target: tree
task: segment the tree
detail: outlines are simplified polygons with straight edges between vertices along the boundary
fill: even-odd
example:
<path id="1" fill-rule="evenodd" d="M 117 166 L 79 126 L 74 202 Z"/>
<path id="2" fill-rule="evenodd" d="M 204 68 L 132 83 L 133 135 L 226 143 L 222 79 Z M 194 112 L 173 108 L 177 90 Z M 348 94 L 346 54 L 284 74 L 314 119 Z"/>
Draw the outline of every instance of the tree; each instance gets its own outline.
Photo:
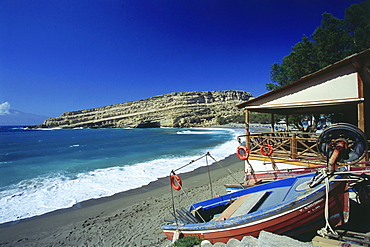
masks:
<path id="1" fill-rule="evenodd" d="M 329 13 L 324 13 L 321 24 L 314 32 L 311 37 L 303 36 L 302 41 L 293 46 L 291 53 L 283 58 L 281 63 L 274 63 L 270 68 L 270 75 L 271 83 L 266 83 L 267 90 L 273 90 L 282 86 L 300 79 L 302 77 L 332 64 L 350 55 L 364 50 L 370 48 L 370 0 L 367 0 L 358 4 L 353 4 L 346 10 L 344 19 L 342 20 Z"/>
<path id="2" fill-rule="evenodd" d="M 355 4 L 351 5 L 347 10 L 346 8 L 344 20 L 347 25 L 350 32 L 352 36 L 352 42 L 353 48 L 352 48 L 354 52 L 359 52 L 365 49 L 370 47 L 370 1 L 365 1 L 359 4 Z"/>
<path id="3" fill-rule="evenodd" d="M 299 79 L 304 75 L 311 73 L 319 68 L 317 64 L 316 52 L 314 44 L 307 36 L 303 36 L 302 41 L 298 43 L 292 48 L 292 52 L 287 56 L 283 58 L 282 64 L 275 63 L 271 67 L 271 80 L 277 84 L 271 83 L 267 83 L 267 89 L 272 90 L 291 82 L 295 81 Z"/>
<path id="4" fill-rule="evenodd" d="M 352 48 L 352 38 L 348 28 L 344 20 L 339 19 L 335 17 L 329 13 L 324 13 L 323 18 L 321 24 L 315 31 L 312 35 L 314 42 L 317 63 L 319 68 L 323 68 L 340 60 L 344 58 L 353 53 Z"/>

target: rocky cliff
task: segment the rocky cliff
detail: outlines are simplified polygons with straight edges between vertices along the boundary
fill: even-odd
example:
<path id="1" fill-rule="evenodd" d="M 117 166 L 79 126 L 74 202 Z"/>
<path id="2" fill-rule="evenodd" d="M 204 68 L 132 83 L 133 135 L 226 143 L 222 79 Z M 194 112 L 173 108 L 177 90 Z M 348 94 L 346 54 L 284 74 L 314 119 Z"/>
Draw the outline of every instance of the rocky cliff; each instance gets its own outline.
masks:
<path id="1" fill-rule="evenodd" d="M 77 111 L 67 112 L 63 114 L 59 117 L 46 119 L 43 124 L 34 126 L 36 128 L 51 128 L 55 127 L 70 128 L 76 128 L 80 127 L 87 128 L 103 128 L 144 127 L 193 127 L 200 126 L 204 127 L 209 126 L 216 125 L 218 117 L 226 117 L 243 113 L 243 111 L 237 108 L 236 104 L 248 100 L 251 96 L 249 92 L 228 90 L 229 91 L 211 91 L 199 92 L 195 91 L 172 93 L 153 97 L 141 100 L 112 105 L 103 107 Z"/>

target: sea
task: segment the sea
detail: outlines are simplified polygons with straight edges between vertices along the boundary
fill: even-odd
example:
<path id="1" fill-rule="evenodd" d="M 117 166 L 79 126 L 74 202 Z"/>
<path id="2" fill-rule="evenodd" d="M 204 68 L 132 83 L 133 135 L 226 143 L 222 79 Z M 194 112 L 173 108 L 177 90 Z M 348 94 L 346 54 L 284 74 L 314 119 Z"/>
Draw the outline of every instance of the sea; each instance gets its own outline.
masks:
<path id="1" fill-rule="evenodd" d="M 60 209 L 72 207 L 83 201 L 110 196 L 115 194 L 146 185 L 155 180 L 170 175 L 171 170 L 181 167 L 209 152 L 216 160 L 220 160 L 234 153 L 238 144 L 236 137 L 245 133 L 243 129 L 221 128 L 186 128 L 108 129 L 31 129 L 20 126 L 0 126 L 0 224 L 12 224 L 24 219 L 40 215 Z M 198 161 L 178 171 L 178 173 L 191 171 L 201 166 L 208 165 L 203 161 Z"/>

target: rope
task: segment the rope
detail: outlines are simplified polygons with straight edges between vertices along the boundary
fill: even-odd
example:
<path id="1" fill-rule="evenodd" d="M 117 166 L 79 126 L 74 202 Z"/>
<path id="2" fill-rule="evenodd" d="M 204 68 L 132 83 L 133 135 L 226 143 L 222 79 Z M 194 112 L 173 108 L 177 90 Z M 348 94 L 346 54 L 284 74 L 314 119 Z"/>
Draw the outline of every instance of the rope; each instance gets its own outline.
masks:
<path id="1" fill-rule="evenodd" d="M 274 173 L 275 181 L 278 177 L 277 173 L 279 169 L 278 168 L 274 160 L 271 155 L 267 157 L 269 157 L 270 158 L 272 165 L 274 171 L 275 171 Z"/>
<path id="2" fill-rule="evenodd" d="M 211 177 L 209 167 L 208 158 L 207 160 L 208 155 L 210 155 L 208 152 L 206 156 L 205 156 L 207 167 L 209 179 L 211 192 L 211 198 L 214 194 L 213 193 L 213 189 Z"/>
<path id="3" fill-rule="evenodd" d="M 171 171 L 170 176 L 173 175 L 175 175 L 175 171 L 177 171 L 199 160 L 205 157 L 208 171 L 211 189 L 211 198 L 213 195 L 213 188 L 211 180 L 210 172 L 209 167 L 207 156 L 209 156 L 213 159 L 215 160 L 210 154 L 208 151 L 207 153 L 196 159 L 191 161 L 187 164 L 176 169 Z M 180 188 L 186 199 L 188 204 L 192 205 L 190 198 L 185 190 L 184 190 L 182 185 L 180 184 L 179 183 Z M 176 214 L 174 199 L 174 196 L 173 191 L 171 186 L 172 207 L 173 213 L 175 216 Z M 194 207 L 195 212 L 201 219 L 204 223 L 206 222 L 202 216 L 200 214 Z M 178 225 L 178 221 L 176 216 L 175 219 L 176 225 Z"/>
<path id="4" fill-rule="evenodd" d="M 213 189 L 210 172 L 208 158 L 207 159 L 208 156 L 216 163 L 222 168 L 226 170 L 233 179 L 238 182 L 238 181 L 233 175 L 230 169 L 223 167 L 221 163 L 216 160 L 208 151 L 207 153 L 194 160 L 190 161 L 189 163 L 171 171 L 170 176 L 175 175 L 175 171 L 177 171 L 199 160 L 206 157 L 206 161 L 208 172 L 210 182 L 211 190 L 211 198 L 213 195 Z M 180 192 L 181 190 L 183 192 L 185 197 L 189 204 L 190 205 L 192 205 L 191 201 L 187 193 L 183 188 L 183 186 L 179 184 L 180 188 Z M 173 214 L 175 214 L 176 213 L 174 200 L 174 196 L 172 187 L 171 186 L 172 206 Z M 196 209 L 197 208 L 193 208 L 194 211 L 195 209 L 195 213 L 200 217 L 203 222 L 207 222 L 204 219 Z M 176 216 L 175 218 L 177 226 L 178 225 L 178 221 Z M 242 185 L 240 187 L 244 188 Z"/>
<path id="5" fill-rule="evenodd" d="M 188 202 L 188 204 L 191 204 L 191 201 L 188 195 L 181 185 L 179 186 L 181 187 L 180 191 L 182 191 L 186 198 Z M 199 212 L 198 213 L 194 207 L 195 212 L 201 219 L 204 223 L 206 222 L 202 216 L 201 216 Z"/>
<path id="6" fill-rule="evenodd" d="M 325 182 L 325 194 L 326 196 L 325 201 L 325 205 L 324 214 L 326 223 L 325 227 L 318 231 L 319 234 L 323 236 L 325 236 L 329 233 L 331 233 L 337 235 L 339 234 L 333 230 L 330 224 L 329 219 L 329 195 L 330 189 L 329 178 L 327 174 L 325 169 L 320 170 L 325 178 L 324 180 Z"/>
<path id="7" fill-rule="evenodd" d="M 253 166 L 250 164 L 249 160 L 246 160 L 246 161 L 248 164 L 250 169 L 250 173 L 252 176 L 256 184 L 257 184 L 258 181 L 257 180 Z"/>
<path id="8" fill-rule="evenodd" d="M 210 156 L 210 158 L 214 160 L 215 162 L 216 163 L 222 168 L 226 170 L 233 179 L 238 183 L 238 179 L 237 179 L 233 176 L 231 171 L 229 171 L 231 170 L 227 168 L 227 169 L 220 164 L 210 153 L 206 153 Z"/>
<path id="9" fill-rule="evenodd" d="M 191 204 L 191 201 L 188 195 L 181 184 L 179 184 L 180 188 L 181 188 L 180 191 L 182 191 L 184 195 L 187 200 L 188 203 Z M 171 187 L 172 200 L 172 204 L 173 214 L 176 215 L 176 212 L 174 202 L 173 190 Z M 203 217 L 198 213 L 200 212 L 195 211 L 195 213 L 197 213 L 197 214 L 201 219 L 204 223 L 206 222 Z M 176 225 L 178 225 L 177 217 L 175 217 Z M 174 171 L 171 171 L 171 174 L 175 174 Z M 195 208 L 193 209 L 195 210 Z"/>
<path id="10" fill-rule="evenodd" d="M 208 153 L 205 154 L 198 158 L 189 162 L 189 163 L 174 170 L 172 170 L 172 172 L 177 171 L 195 162 L 203 158 L 208 155 L 210 154 Z"/>

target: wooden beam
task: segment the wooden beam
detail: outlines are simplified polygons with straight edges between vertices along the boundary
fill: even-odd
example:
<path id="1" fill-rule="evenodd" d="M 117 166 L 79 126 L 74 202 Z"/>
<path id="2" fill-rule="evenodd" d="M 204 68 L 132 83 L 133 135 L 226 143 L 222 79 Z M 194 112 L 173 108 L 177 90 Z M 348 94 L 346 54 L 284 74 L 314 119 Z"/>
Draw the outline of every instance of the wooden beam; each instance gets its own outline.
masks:
<path id="1" fill-rule="evenodd" d="M 288 119 L 289 115 L 285 115 L 286 129 L 287 133 L 289 130 L 289 126 Z"/>
<path id="2" fill-rule="evenodd" d="M 358 128 L 365 132 L 365 106 L 364 102 L 360 102 L 357 106 L 358 116 Z M 361 77 L 359 73 L 357 73 L 358 83 L 358 90 L 359 98 L 364 98 L 364 85 Z"/>
<path id="3" fill-rule="evenodd" d="M 362 102 L 357 105 L 358 115 L 358 125 L 359 129 L 361 129 L 364 133 L 365 131 L 365 107 L 364 102 Z"/>
<path id="4" fill-rule="evenodd" d="M 241 196 L 228 207 L 215 219 L 216 221 L 223 220 L 247 214 L 253 209 L 257 206 L 258 207 L 268 195 L 267 191 L 261 191 L 259 192 L 253 193 Z"/>
<path id="5" fill-rule="evenodd" d="M 363 101 L 357 104 L 357 124 L 358 128 L 362 130 L 365 134 L 366 133 L 365 118 L 365 102 Z M 357 73 L 358 83 L 358 93 L 360 98 L 365 98 L 364 85 L 364 83 L 361 77 L 360 73 Z M 368 161 L 369 160 L 368 153 L 362 161 L 364 160 Z"/>
<path id="6" fill-rule="evenodd" d="M 240 196 L 239 198 L 223 211 L 215 220 L 215 221 L 222 220 L 230 218 L 233 213 L 244 203 L 251 194 L 247 194 L 247 195 Z"/>
<path id="7" fill-rule="evenodd" d="M 249 112 L 246 108 L 245 114 L 245 118 L 246 126 L 245 124 L 246 134 L 246 146 L 249 150 L 250 148 L 250 140 L 249 133 L 250 135 L 249 126 Z"/>
<path id="8" fill-rule="evenodd" d="M 351 243 L 350 244 L 345 242 L 332 239 L 324 238 L 320 236 L 315 236 L 312 240 L 312 244 L 314 244 L 314 246 L 323 247 L 330 247 L 341 246 L 345 246 L 358 247 L 362 245 L 359 245 Z"/>
<path id="9" fill-rule="evenodd" d="M 297 146 L 296 133 L 292 133 L 291 142 L 291 151 L 290 149 L 291 153 L 291 157 L 292 159 L 296 159 L 297 157 Z"/>
<path id="10" fill-rule="evenodd" d="M 270 117 L 271 125 L 271 132 L 274 132 L 275 131 L 274 128 L 275 130 L 274 125 L 274 115 L 275 114 L 271 113 L 271 119 Z"/>

